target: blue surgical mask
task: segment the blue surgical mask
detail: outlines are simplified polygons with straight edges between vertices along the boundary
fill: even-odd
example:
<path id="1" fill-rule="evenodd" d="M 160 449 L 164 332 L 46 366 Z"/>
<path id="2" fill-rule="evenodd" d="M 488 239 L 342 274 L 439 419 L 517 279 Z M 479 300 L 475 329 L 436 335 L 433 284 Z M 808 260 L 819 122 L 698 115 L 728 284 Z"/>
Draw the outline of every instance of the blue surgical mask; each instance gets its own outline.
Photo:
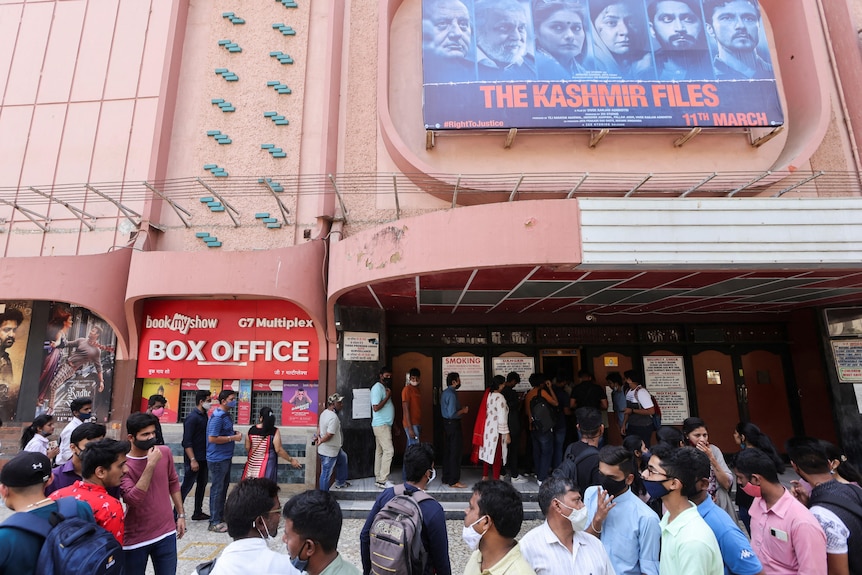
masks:
<path id="1" fill-rule="evenodd" d="M 233 400 L 229 402 L 228 401 L 227 406 L 229 408 L 235 408 L 237 405 L 237 400 Z"/>
<path id="2" fill-rule="evenodd" d="M 307 559 L 304 560 L 300 559 L 301 552 L 305 545 L 303 542 L 303 545 L 300 549 L 295 557 L 290 557 L 290 561 L 294 568 L 303 573 L 306 570 L 309 560 Z"/>

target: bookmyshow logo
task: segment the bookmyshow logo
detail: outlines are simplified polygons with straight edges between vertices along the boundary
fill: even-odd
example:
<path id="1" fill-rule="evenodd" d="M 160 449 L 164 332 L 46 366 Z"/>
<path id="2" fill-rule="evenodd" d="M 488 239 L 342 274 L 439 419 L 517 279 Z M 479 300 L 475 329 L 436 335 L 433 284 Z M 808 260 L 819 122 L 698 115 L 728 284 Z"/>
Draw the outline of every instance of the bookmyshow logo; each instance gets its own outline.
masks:
<path id="1" fill-rule="evenodd" d="M 145 327 L 149 329 L 168 329 L 186 335 L 190 329 L 212 329 L 217 328 L 219 320 L 214 318 L 203 318 L 198 315 L 191 317 L 176 312 L 173 317 L 165 315 L 163 318 L 153 318 L 147 314 L 145 322 Z"/>

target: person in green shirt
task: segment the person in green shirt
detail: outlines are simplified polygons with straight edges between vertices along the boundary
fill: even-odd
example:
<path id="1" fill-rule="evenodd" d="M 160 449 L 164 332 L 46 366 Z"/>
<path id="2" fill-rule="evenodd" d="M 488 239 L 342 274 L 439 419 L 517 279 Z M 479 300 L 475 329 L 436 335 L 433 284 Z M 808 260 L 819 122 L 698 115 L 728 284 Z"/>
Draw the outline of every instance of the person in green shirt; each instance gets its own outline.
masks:
<path id="1" fill-rule="evenodd" d="M 294 567 L 311 575 L 360 575 L 360 571 L 344 559 L 336 550 L 342 527 L 342 511 L 336 499 L 328 492 L 316 490 L 309 490 L 289 498 L 283 509 L 285 523 L 283 539 Z"/>

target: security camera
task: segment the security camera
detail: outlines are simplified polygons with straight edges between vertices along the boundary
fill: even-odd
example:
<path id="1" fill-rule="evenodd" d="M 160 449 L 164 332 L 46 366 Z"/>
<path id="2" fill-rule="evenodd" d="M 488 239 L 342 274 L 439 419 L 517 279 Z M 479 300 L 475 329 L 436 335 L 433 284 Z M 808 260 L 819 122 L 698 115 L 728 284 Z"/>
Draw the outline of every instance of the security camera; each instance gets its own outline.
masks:
<path id="1" fill-rule="evenodd" d="M 587 314 L 585 317 L 586 321 L 589 322 L 595 322 L 596 320 L 595 316 L 591 314 Z"/>

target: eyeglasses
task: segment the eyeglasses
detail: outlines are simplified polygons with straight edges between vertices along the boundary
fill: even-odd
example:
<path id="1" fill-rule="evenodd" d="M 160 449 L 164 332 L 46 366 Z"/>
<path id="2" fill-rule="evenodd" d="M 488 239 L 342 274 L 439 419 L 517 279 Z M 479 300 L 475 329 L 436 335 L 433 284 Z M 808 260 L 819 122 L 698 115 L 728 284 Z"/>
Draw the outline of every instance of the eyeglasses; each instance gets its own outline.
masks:
<path id="1" fill-rule="evenodd" d="M 282 512 L 281 508 L 276 508 L 274 509 L 269 511 L 268 514 L 276 513 L 280 514 Z"/>
<path id="2" fill-rule="evenodd" d="M 646 479 L 647 478 L 651 478 L 657 476 L 662 481 L 666 480 L 675 479 L 675 477 L 667 475 L 666 473 L 662 473 L 657 471 L 655 471 L 648 467 L 648 468 L 644 469 L 642 473 L 642 477 Z"/>

